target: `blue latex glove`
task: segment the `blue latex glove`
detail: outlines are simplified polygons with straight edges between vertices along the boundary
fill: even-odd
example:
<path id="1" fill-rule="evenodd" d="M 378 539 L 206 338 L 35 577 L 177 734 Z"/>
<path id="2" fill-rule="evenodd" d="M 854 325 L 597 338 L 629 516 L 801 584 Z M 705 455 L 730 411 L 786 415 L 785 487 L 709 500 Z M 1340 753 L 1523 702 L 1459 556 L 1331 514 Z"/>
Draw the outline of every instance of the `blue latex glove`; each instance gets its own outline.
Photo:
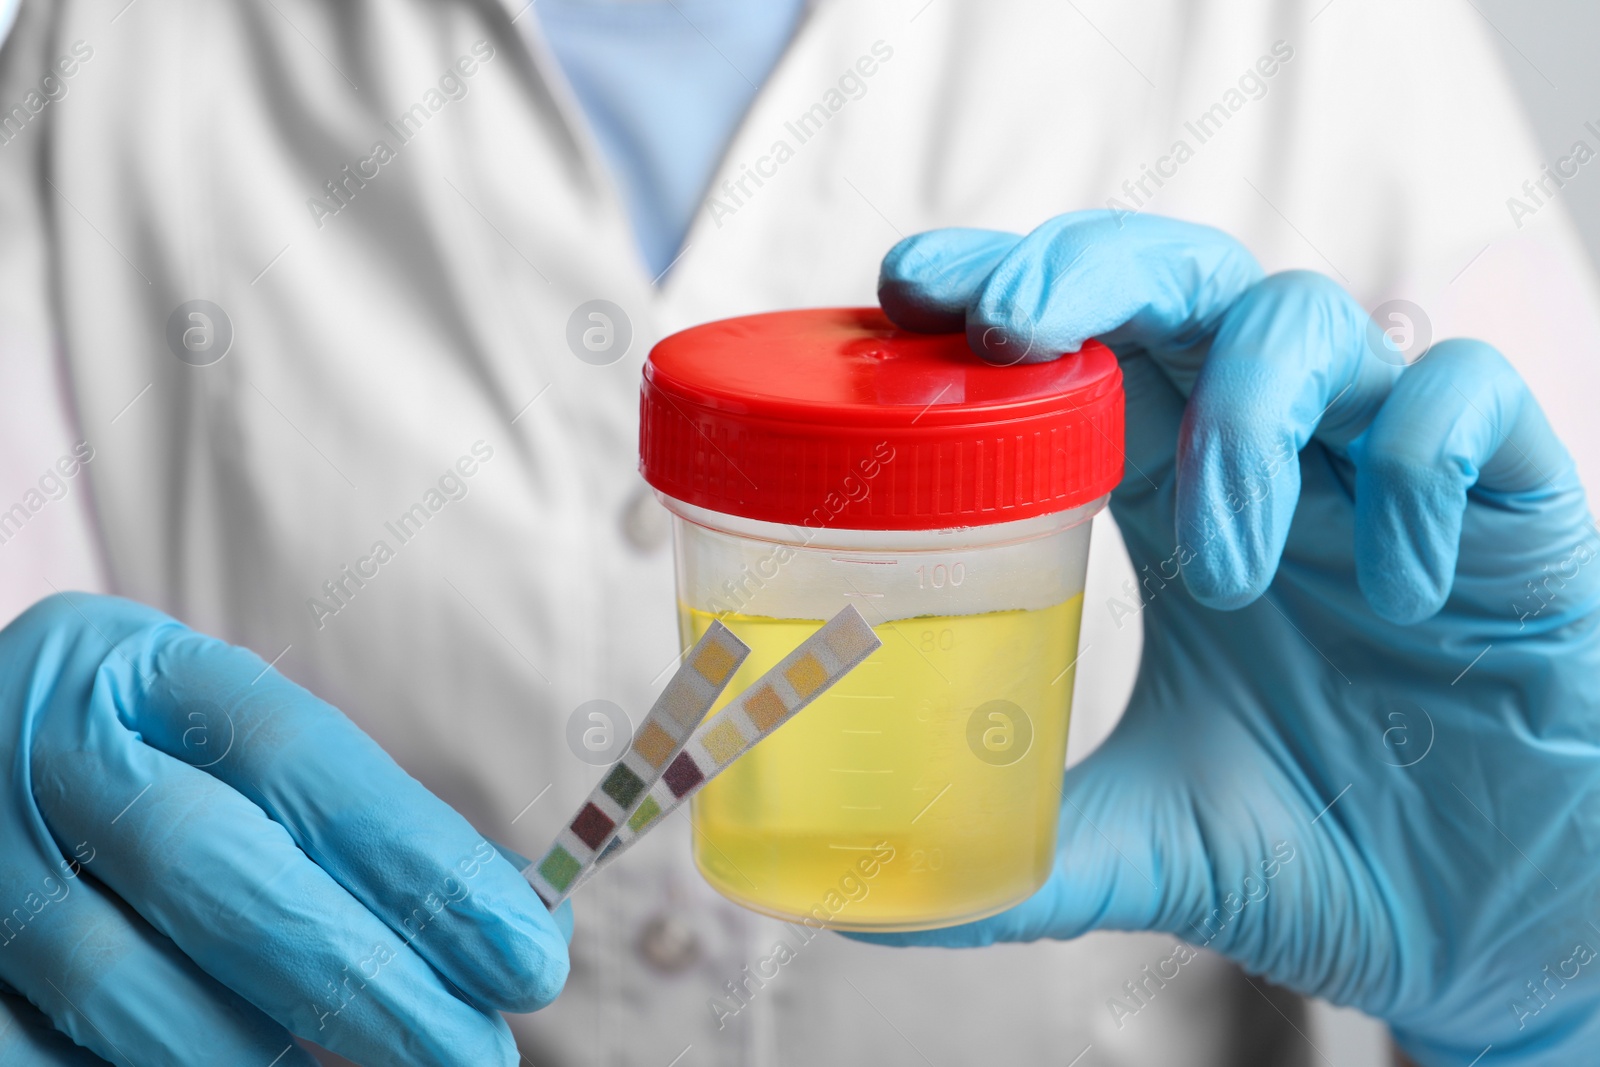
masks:
<path id="1" fill-rule="evenodd" d="M 499 1010 L 528 1012 L 551 1002 L 566 980 L 570 914 L 561 928 L 515 869 L 459 815 L 425 790 L 339 712 L 271 670 L 256 655 L 193 632 L 158 612 L 126 600 L 74 594 L 43 600 L 0 633 L 0 991 L 0 1064 L 299 1065 L 314 1062 L 289 1039 L 291 1031 L 361 1064 L 515 1065 L 519 1055 Z"/>
<path id="2" fill-rule="evenodd" d="M 1573 1064 L 1593 1057 L 1600 1027 L 1600 552 L 1574 466 L 1519 377 L 1496 351 L 1472 340 L 1442 342 L 1405 372 L 1369 345 L 1369 318 L 1341 289 L 1315 273 L 1264 274 L 1243 247 L 1216 230 L 1169 220 L 1091 212 L 1057 218 L 1026 237 L 966 230 L 933 232 L 902 241 L 884 261 L 880 298 L 891 319 L 916 330 L 966 330 L 979 354 L 1002 363 L 1053 357 L 1097 336 L 1119 353 L 1127 390 L 1127 474 L 1110 502 L 1143 587 L 1144 656 L 1127 714 L 1104 746 L 1066 775 L 1058 860 L 1049 883 L 1028 902 L 988 920 L 946 930 L 865 939 L 895 944 L 963 946 L 1081 934 L 1092 929 L 1159 930 L 1214 949 L 1278 983 L 1383 1018 L 1421 1065 Z M 1121 1005 L 1083 1005 L 1083 1011 L 1135 1014 L 1146 998 L 1107 989 Z M 1129 975 L 1153 998 L 1160 988 L 1144 975 Z"/>

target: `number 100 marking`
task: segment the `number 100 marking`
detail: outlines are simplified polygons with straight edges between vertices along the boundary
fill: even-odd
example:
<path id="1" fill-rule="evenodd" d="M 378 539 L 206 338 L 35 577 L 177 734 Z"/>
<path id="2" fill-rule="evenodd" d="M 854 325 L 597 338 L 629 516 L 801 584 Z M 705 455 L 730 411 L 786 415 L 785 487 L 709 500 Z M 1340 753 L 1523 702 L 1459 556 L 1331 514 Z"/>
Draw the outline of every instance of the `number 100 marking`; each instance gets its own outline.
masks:
<path id="1" fill-rule="evenodd" d="M 947 585 L 960 586 L 965 579 L 965 564 L 959 561 L 947 566 L 941 562 L 930 567 L 920 566 L 915 570 L 919 581 L 919 588 L 931 587 L 937 589 L 943 588 Z"/>

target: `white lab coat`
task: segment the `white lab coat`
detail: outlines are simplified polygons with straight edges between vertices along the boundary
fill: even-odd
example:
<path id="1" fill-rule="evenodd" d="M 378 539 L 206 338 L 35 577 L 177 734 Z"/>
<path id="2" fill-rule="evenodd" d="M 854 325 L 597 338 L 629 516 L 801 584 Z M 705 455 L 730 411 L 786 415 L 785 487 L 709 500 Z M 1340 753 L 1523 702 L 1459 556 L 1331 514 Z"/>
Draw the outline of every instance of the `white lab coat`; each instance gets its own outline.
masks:
<path id="1" fill-rule="evenodd" d="M 1250 0 L 818 2 L 743 124 L 681 258 L 656 289 L 636 253 L 616 189 L 552 58 L 527 42 L 525 0 L 28 2 L 0 60 L 0 105 L 24 104 L 59 57 L 92 52 L 0 149 L 1 511 L 78 439 L 95 455 L 61 500 L 45 500 L 0 546 L 0 590 L 8 613 L 55 588 L 101 585 L 251 648 L 346 711 L 414 774 L 494 838 L 536 854 L 597 776 L 564 742 L 570 712 L 594 697 L 645 709 L 676 653 L 670 551 L 635 471 L 638 369 L 655 339 L 701 320 L 774 308 L 872 302 L 877 259 L 898 236 L 951 223 L 1025 230 L 1055 213 L 1139 196 L 1146 209 L 1207 222 L 1239 235 L 1271 269 L 1306 267 L 1335 274 L 1368 305 L 1403 296 L 1427 308 L 1437 336 L 1469 332 L 1499 343 L 1530 379 L 1591 479 L 1600 463 L 1594 286 L 1559 202 L 1514 225 L 1505 202 L 1539 165 L 1483 27 L 1462 4 Z M 693 872 L 683 822 L 656 835 L 580 897 L 569 991 L 549 1011 L 515 1022 L 531 1063 L 661 1065 L 1069 1063 L 1198 1065 L 1309 1061 L 1313 1052 L 1236 972 L 1207 956 L 1140 1002 L 1123 985 L 1170 952 L 1171 938 L 1106 934 L 1063 945 L 902 954 L 819 937 L 719 1030 L 707 1002 L 772 949 L 775 925 L 721 902 Z M 1137 628 L 1112 621 L 1126 567 L 1110 523 L 1101 522 L 1088 596 L 1072 748 L 1079 759 L 1115 721 L 1138 658 Z M 166 343 L 168 314 L 193 298 L 221 305 L 235 334 L 226 358 L 203 368 L 179 362 Z M 599 297 L 624 308 L 634 335 L 626 357 L 607 367 L 579 361 L 565 340 L 573 309 Z M 387 528 L 480 441 L 493 455 L 403 545 Z M 1291 49 L 1255 100 L 1239 78 L 1281 40 Z M 427 95 L 463 56 L 463 98 Z M 347 601 L 331 616 L 308 605 L 339 580 Z M 337 178 L 353 196 L 334 213 L 324 184 Z M 409 140 L 389 127 L 418 103 Z M 840 84 L 865 56 L 874 72 Z M 383 540 L 394 558 L 362 563 Z"/>

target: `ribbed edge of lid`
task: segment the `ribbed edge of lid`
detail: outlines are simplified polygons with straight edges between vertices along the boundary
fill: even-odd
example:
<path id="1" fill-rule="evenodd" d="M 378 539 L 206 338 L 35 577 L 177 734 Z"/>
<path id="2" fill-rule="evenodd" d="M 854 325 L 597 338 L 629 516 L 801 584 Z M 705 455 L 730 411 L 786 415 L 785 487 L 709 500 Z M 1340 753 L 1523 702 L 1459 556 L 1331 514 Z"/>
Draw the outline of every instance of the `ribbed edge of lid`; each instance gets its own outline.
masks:
<path id="1" fill-rule="evenodd" d="M 942 405 L 939 425 L 908 424 L 902 412 L 884 410 L 883 424 L 873 425 L 871 411 L 809 412 L 803 420 L 779 397 L 751 395 L 749 403 L 731 404 L 683 380 L 681 344 L 671 373 L 655 373 L 647 362 L 641 396 L 640 470 L 648 483 L 673 498 L 710 510 L 769 522 L 855 529 L 930 529 L 1001 523 L 1072 509 L 1106 494 L 1120 481 L 1123 468 L 1123 399 L 1120 370 L 1111 352 L 1091 341 L 1080 353 L 1062 358 L 1091 361 L 1056 404 L 1049 395 L 1030 398 L 1026 414 L 974 407 L 966 424 L 952 422 L 954 405 Z"/>

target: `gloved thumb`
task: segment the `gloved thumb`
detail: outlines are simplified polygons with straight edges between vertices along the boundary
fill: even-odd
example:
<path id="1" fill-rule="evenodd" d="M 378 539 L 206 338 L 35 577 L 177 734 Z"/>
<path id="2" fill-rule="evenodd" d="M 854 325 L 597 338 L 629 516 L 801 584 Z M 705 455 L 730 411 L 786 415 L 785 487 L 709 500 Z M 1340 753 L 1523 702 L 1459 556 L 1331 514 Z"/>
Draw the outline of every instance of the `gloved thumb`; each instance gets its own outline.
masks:
<path id="1" fill-rule="evenodd" d="M 1073 938 L 1097 929 L 1140 930 L 1160 928 L 1169 911 L 1163 886 L 1176 874 L 1172 861 L 1176 839 L 1184 835 L 1175 794 L 1178 778 L 1152 773 L 1153 761 L 1139 759 L 1137 751 L 1145 746 L 1135 738 L 1114 734 L 1101 749 L 1067 772 L 1063 782 L 1057 843 L 1053 867 L 1044 883 L 1032 896 L 998 915 L 954 927 L 906 933 L 846 935 L 858 940 L 892 946 L 980 947 L 994 943 Z"/>
<path id="2" fill-rule="evenodd" d="M 1165 679 L 1143 674 L 1126 715 L 1100 749 L 1065 774 L 1058 841 L 1051 875 L 1034 895 L 1001 914 L 956 927 L 912 933 L 850 936 L 884 945 L 970 947 L 1000 942 L 1074 938 L 1095 930 L 1162 931 L 1266 970 L 1263 901 L 1288 883 L 1279 880 L 1291 863 L 1296 874 L 1286 881 L 1300 882 L 1307 863 L 1294 858 L 1307 849 L 1306 811 L 1287 801 L 1298 787 L 1274 761 L 1244 758 L 1260 749 L 1244 723 L 1230 717 L 1205 714 L 1204 707 Z"/>

